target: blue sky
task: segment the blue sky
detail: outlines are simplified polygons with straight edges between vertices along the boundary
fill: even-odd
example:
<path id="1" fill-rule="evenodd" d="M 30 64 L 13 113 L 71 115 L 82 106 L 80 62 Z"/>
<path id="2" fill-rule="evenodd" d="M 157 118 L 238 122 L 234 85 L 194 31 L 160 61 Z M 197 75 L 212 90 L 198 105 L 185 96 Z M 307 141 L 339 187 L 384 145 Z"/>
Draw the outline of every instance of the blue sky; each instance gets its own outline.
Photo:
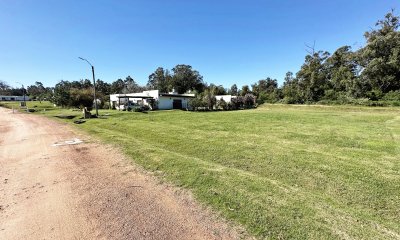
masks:
<path id="1" fill-rule="evenodd" d="M 45 86 L 53 86 L 60 80 L 77 80 L 91 77 L 90 66 L 77 58 L 80 56 L 86 58 L 95 66 L 96 77 L 108 82 L 131 75 L 140 85 L 147 83 L 148 76 L 159 66 L 170 69 L 178 64 L 189 64 L 203 75 L 205 82 L 219 84 L 229 87 L 234 83 L 240 86 L 253 83 L 268 76 L 277 79 L 281 85 L 286 71 L 297 72 L 304 60 L 306 43 L 312 44 L 316 40 L 316 49 L 332 52 L 340 46 L 349 45 L 356 49 L 364 44 L 363 33 L 369 29 L 392 8 L 399 9 L 400 4 L 399 0 L 313 0 L 296 1 L 292 0 L 271 1 L 265 0 L 230 1 L 220 0 L 139 0 L 133 1 L 111 0 L 107 1 L 71 0 L 66 1 L 56 0 L 0 0 L 0 79 L 12 86 L 19 86 L 18 82 L 28 85 L 40 80 Z"/>

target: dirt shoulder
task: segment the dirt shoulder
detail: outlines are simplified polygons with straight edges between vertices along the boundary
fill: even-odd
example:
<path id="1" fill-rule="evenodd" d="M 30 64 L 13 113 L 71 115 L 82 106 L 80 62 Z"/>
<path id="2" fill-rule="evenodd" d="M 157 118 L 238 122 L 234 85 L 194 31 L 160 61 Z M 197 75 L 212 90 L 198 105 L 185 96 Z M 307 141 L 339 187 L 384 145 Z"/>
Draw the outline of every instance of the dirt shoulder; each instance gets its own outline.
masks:
<path id="1" fill-rule="evenodd" d="M 13 114 L 11 110 L 0 108 L 0 239 L 237 239 L 245 237 L 242 230 L 231 226 L 210 211 L 196 203 L 188 192 L 166 184 L 162 184 L 156 179 L 136 166 L 117 150 L 75 130 L 69 126 L 37 115 L 17 113 Z M 64 141 L 80 139 L 83 143 L 72 145 Z"/>

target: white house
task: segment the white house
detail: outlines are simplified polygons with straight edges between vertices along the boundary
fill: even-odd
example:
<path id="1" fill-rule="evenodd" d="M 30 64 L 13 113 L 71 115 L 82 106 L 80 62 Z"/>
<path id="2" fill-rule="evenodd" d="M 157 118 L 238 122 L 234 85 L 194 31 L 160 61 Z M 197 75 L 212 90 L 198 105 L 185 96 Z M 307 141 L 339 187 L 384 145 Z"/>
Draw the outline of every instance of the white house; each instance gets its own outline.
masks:
<path id="1" fill-rule="evenodd" d="M 0 101 L 30 101 L 30 100 L 28 96 L 0 96 Z"/>
<path id="2" fill-rule="evenodd" d="M 215 97 L 217 101 L 220 100 L 224 100 L 226 103 L 230 103 L 232 100 L 232 98 L 236 98 L 236 96 L 228 95 L 216 95 Z"/>
<path id="3" fill-rule="evenodd" d="M 188 101 L 196 96 L 193 94 L 179 94 L 175 92 L 165 93 L 160 93 L 159 90 L 150 90 L 148 91 L 144 91 L 140 93 L 116 94 L 110 94 L 110 102 L 113 107 L 120 110 L 128 106 L 135 105 L 144 106 L 148 106 L 153 109 L 167 110 L 170 109 L 185 109 L 189 108 Z"/>

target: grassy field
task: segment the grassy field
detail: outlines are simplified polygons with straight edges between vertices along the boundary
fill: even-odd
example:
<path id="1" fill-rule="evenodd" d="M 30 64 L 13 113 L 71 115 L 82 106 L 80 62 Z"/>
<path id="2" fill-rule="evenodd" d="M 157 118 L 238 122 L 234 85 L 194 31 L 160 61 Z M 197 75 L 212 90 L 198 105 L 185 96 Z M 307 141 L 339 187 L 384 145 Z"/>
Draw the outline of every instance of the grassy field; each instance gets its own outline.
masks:
<path id="1" fill-rule="evenodd" d="M 261 238 L 286 239 L 400 239 L 400 108 L 376 108 L 345 106 L 341 107 L 273 105 L 266 105 L 254 110 L 223 112 L 208 112 L 160 111 L 144 113 L 101 111 L 103 118 L 90 120 L 78 127 L 110 143 L 121 146 L 134 161 L 168 181 L 191 190 L 198 200 L 211 206 L 223 216 L 241 224 L 251 233 Z M 60 114 L 80 114 L 69 110 L 58 109 L 36 112 L 49 116 Z"/>

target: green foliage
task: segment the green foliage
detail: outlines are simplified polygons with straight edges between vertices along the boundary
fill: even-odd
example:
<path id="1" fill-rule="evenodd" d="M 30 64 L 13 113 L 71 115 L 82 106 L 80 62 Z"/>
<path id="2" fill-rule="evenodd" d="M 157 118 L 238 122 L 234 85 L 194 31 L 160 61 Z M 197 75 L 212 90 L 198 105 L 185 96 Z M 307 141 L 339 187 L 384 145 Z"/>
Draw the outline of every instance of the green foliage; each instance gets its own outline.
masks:
<path id="1" fill-rule="evenodd" d="M 201 110 L 205 110 L 207 105 L 203 100 L 203 98 L 201 94 L 198 94 L 196 97 L 189 100 L 189 105 L 192 110 L 196 111 Z"/>
<path id="2" fill-rule="evenodd" d="M 243 101 L 244 107 L 250 109 L 248 108 L 253 108 L 256 104 L 256 98 L 253 94 L 249 93 L 248 93 L 243 97 Z"/>
<path id="3" fill-rule="evenodd" d="M 296 75 L 301 92 L 301 96 L 304 102 L 312 102 L 319 101 L 324 95 L 325 90 L 328 84 L 327 71 L 326 65 L 325 63 L 330 54 L 326 52 L 319 51 L 305 57 L 305 62 L 302 66 L 300 70 Z"/>
<path id="4" fill-rule="evenodd" d="M 89 111 L 92 109 L 94 103 L 93 102 L 93 89 L 89 88 L 85 88 L 81 89 L 71 88 L 69 91 L 70 96 L 70 100 L 68 104 L 69 107 L 73 107 L 82 109 L 86 107 Z"/>
<path id="5" fill-rule="evenodd" d="M 236 84 L 233 84 L 230 89 L 229 95 L 230 94 L 233 96 L 237 96 L 238 94 L 238 88 Z"/>
<path id="6" fill-rule="evenodd" d="M 0 95 L 8 95 L 8 94 L 10 87 L 5 81 L 0 80 Z"/>
<path id="7" fill-rule="evenodd" d="M 59 106 L 66 107 L 70 106 L 71 98 L 70 93 L 71 83 L 63 80 L 61 81 L 55 85 L 53 98 L 51 100 L 53 103 Z"/>
<path id="8" fill-rule="evenodd" d="M 172 79 L 172 85 L 175 90 L 179 93 L 184 93 L 190 90 L 195 90 L 201 93 L 204 89 L 203 77 L 200 75 L 198 71 L 192 69 L 191 65 L 186 65 L 182 64 L 180 65 L 176 65 L 172 70 L 173 74 Z"/>
<path id="9" fill-rule="evenodd" d="M 140 92 L 144 90 L 145 89 L 138 84 L 136 82 L 132 77 L 128 76 L 123 82 L 124 82 L 124 88 L 122 89 L 122 93 L 126 94 L 127 93 L 131 93 Z"/>
<path id="10" fill-rule="evenodd" d="M 207 106 L 208 110 L 213 110 L 214 107 L 216 103 L 216 98 L 212 91 L 213 90 L 207 89 L 202 93 L 203 98 L 202 99 L 206 106 Z"/>
<path id="11" fill-rule="evenodd" d="M 278 84 L 276 79 L 272 79 L 268 77 L 267 79 L 260 80 L 256 83 L 252 85 L 252 92 L 257 98 L 257 102 L 258 104 L 262 104 L 266 102 L 273 103 L 274 103 L 280 100 L 281 98 L 280 94 L 281 92 L 278 87 Z"/>
<path id="12" fill-rule="evenodd" d="M 37 81 L 34 85 L 27 86 L 27 93 L 31 99 L 43 100 L 44 99 L 50 99 L 52 94 L 50 88 L 45 88 L 42 83 Z"/>
<path id="13" fill-rule="evenodd" d="M 385 95 L 383 98 L 383 100 L 390 101 L 399 101 L 400 103 L 400 90 L 396 90 L 398 91 L 391 91 L 386 94 Z"/>
<path id="14" fill-rule="evenodd" d="M 168 70 L 164 70 L 162 67 L 158 67 L 155 72 L 150 75 L 148 80 L 147 87 L 150 89 L 158 90 L 161 92 L 165 93 L 171 91 L 173 87 L 172 84 L 172 76 L 170 75 Z"/>
<path id="15" fill-rule="evenodd" d="M 400 33 L 398 29 L 400 25 L 399 17 L 392 11 L 386 15 L 384 19 L 377 22 L 377 28 L 365 33 L 367 44 L 359 50 L 355 52 L 351 52 L 351 47 L 347 46 L 340 47 L 331 55 L 327 52 L 319 51 L 314 53 L 314 49 L 305 58 L 305 62 L 294 78 L 291 72 L 287 73 L 282 89 L 281 95 L 277 96 L 283 98 L 282 102 L 289 103 L 313 103 L 317 102 L 332 103 L 357 103 L 361 102 L 370 105 L 382 105 L 376 101 L 386 100 L 385 95 L 391 92 L 400 90 Z M 270 101 L 267 94 L 258 92 L 258 88 L 264 86 L 260 83 L 254 85 L 253 90 L 258 95 L 258 103 Z M 354 99 L 361 99 L 361 101 L 353 100 Z M 363 101 L 367 98 L 367 102 Z"/>
<path id="16" fill-rule="evenodd" d="M 121 79 L 117 79 L 117 80 L 112 83 L 111 82 L 110 90 L 110 94 L 115 94 L 122 93 L 122 91 L 125 87 L 124 81 Z"/>
<path id="17" fill-rule="evenodd" d="M 250 89 L 248 85 L 244 85 L 243 87 L 242 85 L 242 88 L 239 93 L 240 96 L 244 96 L 249 93 L 250 93 Z"/>
<path id="18" fill-rule="evenodd" d="M 228 105 L 225 101 L 224 99 L 219 99 L 221 100 L 217 100 L 216 105 L 216 109 L 219 110 L 228 110 Z"/>
<path id="19" fill-rule="evenodd" d="M 363 69 L 361 76 L 364 79 L 369 83 L 372 89 L 381 91 L 383 93 L 400 89 L 400 33 L 398 29 L 400 25 L 399 17 L 394 15 L 393 11 L 385 16 L 385 19 L 378 21 L 376 25 L 380 28 L 364 33 L 367 41 L 366 46 L 360 50 L 361 65 Z"/>

